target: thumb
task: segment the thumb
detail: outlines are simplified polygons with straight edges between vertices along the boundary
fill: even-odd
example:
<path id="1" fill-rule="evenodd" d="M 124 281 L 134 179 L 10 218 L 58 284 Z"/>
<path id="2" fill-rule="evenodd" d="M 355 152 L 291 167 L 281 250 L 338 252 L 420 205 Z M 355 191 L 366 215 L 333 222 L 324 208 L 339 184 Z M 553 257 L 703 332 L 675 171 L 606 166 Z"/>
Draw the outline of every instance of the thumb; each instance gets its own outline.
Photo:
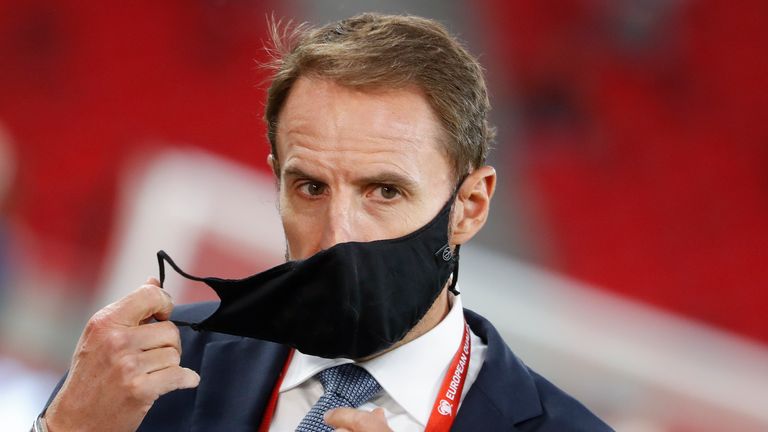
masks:
<path id="1" fill-rule="evenodd" d="M 169 318 L 174 306 L 173 301 L 166 291 L 156 285 L 146 284 L 114 303 L 104 308 L 115 323 L 124 326 L 134 326 L 139 325 L 145 320 L 152 317 L 158 320 L 166 320 Z"/>

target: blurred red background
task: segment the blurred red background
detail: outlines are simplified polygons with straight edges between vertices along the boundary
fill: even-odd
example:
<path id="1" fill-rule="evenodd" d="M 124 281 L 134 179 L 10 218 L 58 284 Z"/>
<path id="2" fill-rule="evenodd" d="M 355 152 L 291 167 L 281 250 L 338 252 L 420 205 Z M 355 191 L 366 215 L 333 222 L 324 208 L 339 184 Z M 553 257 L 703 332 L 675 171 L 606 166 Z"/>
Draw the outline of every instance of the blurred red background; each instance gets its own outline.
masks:
<path id="1" fill-rule="evenodd" d="M 555 252 L 551 263 L 565 272 L 605 288 L 760 340 L 768 343 L 768 252 L 768 55 L 768 34 L 763 30 L 768 14 L 768 1 L 629 2 L 625 1 L 495 1 L 485 10 L 500 67 L 511 78 L 506 97 L 520 99 L 525 176 L 552 233 Z"/>
<path id="2" fill-rule="evenodd" d="M 768 3 L 761 1 L 646 2 L 494 0 L 477 4 L 474 19 L 485 24 L 474 40 L 481 40 L 495 103 L 513 105 L 518 116 L 514 133 L 507 131 L 512 120 L 497 117 L 503 137 L 494 160 L 501 170 L 519 169 L 549 247 L 539 263 L 613 291 L 768 343 L 768 268 L 765 249 L 768 243 L 768 41 L 764 26 Z M 261 119 L 265 75 L 254 60 L 263 60 L 266 14 L 275 6 L 262 2 L 149 1 L 117 2 L 0 1 L 0 118 L 15 144 L 16 176 L 2 209 L 10 227 L 23 226 L 33 240 L 14 250 L 8 241 L 6 255 L 26 255 L 43 270 L 73 281 L 66 289 L 93 291 L 113 225 L 118 176 L 128 162 L 171 145 L 202 148 L 264 171 L 267 151 Z"/>
<path id="3" fill-rule="evenodd" d="M 467 42 L 486 69 L 500 137 L 490 162 L 498 168 L 500 183 L 490 222 L 474 242 L 513 268 L 521 259 L 550 272 L 537 279 L 518 268 L 518 279 L 499 281 L 490 298 L 503 318 L 517 310 L 524 328 L 502 328 L 516 351 L 600 413 L 631 431 L 723 430 L 764 430 L 768 420 L 762 407 L 768 335 L 768 114 L 768 1 L 682 0 L 427 0 L 362 2 L 377 10 L 407 11 L 441 19 Z M 321 23 L 346 16 L 360 4 L 339 1 L 291 0 L 287 2 L 214 0 L 99 2 L 52 0 L 0 0 L 0 410 L 21 417 L 19 425 L 30 422 L 66 364 L 85 318 L 116 292 L 104 281 L 127 281 L 111 260 L 126 245 L 126 219 L 132 217 L 126 192 L 151 166 L 166 150 L 204 151 L 267 175 L 265 130 L 262 120 L 267 74 L 260 67 L 269 14 Z M 275 250 L 237 250 L 225 234 L 202 230 L 194 240 L 202 253 L 188 255 L 184 267 L 199 274 L 244 275 L 273 260 Z M 232 195 L 220 213 L 258 207 L 252 224 L 263 224 L 273 204 L 248 192 L 255 182 L 207 177 L 190 164 L 181 181 L 202 177 L 208 195 Z M 572 286 L 545 287 L 553 274 L 563 274 L 597 289 L 598 296 Z M 196 211 L 193 192 L 167 203 L 179 214 Z M 148 221 L 150 235 L 184 220 Z M 529 304 L 517 298 L 519 310 L 508 305 L 511 291 L 534 299 Z M 269 177 L 264 176 L 259 194 L 271 194 Z M 616 321 L 617 332 L 600 332 L 606 321 Z M 534 286 L 502 292 L 509 285 L 533 282 Z M 194 289 L 183 301 L 211 295 Z M 228 207 L 262 199 L 261 206 Z M 236 232 L 260 244 L 263 236 Z M 222 185 L 246 185 L 234 194 Z M 605 318 L 586 323 L 586 313 Z M 213 165 L 228 172 L 238 165 Z"/>

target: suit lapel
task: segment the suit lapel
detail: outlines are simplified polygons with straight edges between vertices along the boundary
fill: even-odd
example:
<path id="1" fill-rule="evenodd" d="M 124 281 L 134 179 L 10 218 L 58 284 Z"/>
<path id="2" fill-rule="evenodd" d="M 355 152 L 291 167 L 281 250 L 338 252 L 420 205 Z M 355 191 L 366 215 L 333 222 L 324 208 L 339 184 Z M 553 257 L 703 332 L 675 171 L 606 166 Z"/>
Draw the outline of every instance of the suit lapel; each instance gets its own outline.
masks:
<path id="1" fill-rule="evenodd" d="M 491 430 L 514 430 L 514 424 L 540 415 L 543 411 L 537 389 L 528 369 L 509 349 L 498 333 L 487 320 L 472 312 L 465 309 L 465 317 L 473 332 L 487 344 L 486 358 L 477 377 L 462 403 L 452 429 L 458 431 Z"/>
<path id="2" fill-rule="evenodd" d="M 280 345 L 244 338 L 237 338 L 233 340 L 211 342 L 206 345 L 200 367 L 201 380 L 197 390 L 191 430 L 198 431 L 226 430 L 231 431 L 254 431 L 258 426 L 276 380 L 283 366 L 288 350 Z"/>
<path id="3" fill-rule="evenodd" d="M 467 393 L 452 427 L 451 431 L 471 431 L 484 430 L 489 431 L 497 429 L 500 430 L 512 430 L 510 422 L 499 409 L 491 398 L 478 386 L 477 380 Z"/>

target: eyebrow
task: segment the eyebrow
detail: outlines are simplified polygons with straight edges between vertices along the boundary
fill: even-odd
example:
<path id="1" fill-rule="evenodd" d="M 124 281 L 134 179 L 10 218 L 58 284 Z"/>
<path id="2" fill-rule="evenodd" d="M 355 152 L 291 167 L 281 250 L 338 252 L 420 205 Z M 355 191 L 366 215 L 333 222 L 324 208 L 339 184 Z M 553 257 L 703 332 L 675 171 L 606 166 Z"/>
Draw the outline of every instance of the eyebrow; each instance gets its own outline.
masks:
<path id="1" fill-rule="evenodd" d="M 408 190 L 412 190 L 416 189 L 418 184 L 412 177 L 393 171 L 383 171 L 356 179 L 354 183 L 361 184 L 389 184 L 401 187 Z M 301 178 L 316 181 L 322 181 L 315 175 L 313 175 L 296 166 L 288 166 L 283 171 L 283 175 L 292 178 Z"/>
<path id="2" fill-rule="evenodd" d="M 319 180 L 315 176 L 311 175 L 300 168 L 295 166 L 285 167 L 282 171 L 283 175 L 287 177 L 304 178 L 314 180 Z"/>
<path id="3" fill-rule="evenodd" d="M 388 171 L 384 171 L 379 173 L 375 173 L 369 176 L 363 177 L 357 180 L 358 183 L 365 184 L 389 184 L 401 187 L 407 190 L 414 190 L 417 186 L 417 182 L 410 177 L 396 172 Z"/>

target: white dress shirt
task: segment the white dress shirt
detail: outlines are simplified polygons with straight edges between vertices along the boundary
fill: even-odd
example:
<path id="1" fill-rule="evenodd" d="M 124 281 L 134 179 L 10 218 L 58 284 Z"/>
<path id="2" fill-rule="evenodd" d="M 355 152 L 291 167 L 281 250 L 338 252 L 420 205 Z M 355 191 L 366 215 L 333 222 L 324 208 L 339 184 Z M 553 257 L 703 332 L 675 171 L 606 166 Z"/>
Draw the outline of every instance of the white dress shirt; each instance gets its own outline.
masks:
<path id="1" fill-rule="evenodd" d="M 384 389 L 377 395 L 358 409 L 370 411 L 378 407 L 383 408 L 390 428 L 396 431 L 424 431 L 441 385 L 463 336 L 464 317 L 460 296 L 449 295 L 451 309 L 445 318 L 430 331 L 408 343 L 375 358 L 357 364 L 367 370 Z M 354 361 L 347 359 L 328 359 L 304 354 L 296 350 L 279 390 L 277 407 L 270 427 L 271 431 L 293 431 L 306 414 L 323 394 L 323 387 L 315 375 L 325 369 Z M 487 346 L 470 329 L 471 351 L 469 366 L 461 400 L 474 382 L 485 359 Z"/>

